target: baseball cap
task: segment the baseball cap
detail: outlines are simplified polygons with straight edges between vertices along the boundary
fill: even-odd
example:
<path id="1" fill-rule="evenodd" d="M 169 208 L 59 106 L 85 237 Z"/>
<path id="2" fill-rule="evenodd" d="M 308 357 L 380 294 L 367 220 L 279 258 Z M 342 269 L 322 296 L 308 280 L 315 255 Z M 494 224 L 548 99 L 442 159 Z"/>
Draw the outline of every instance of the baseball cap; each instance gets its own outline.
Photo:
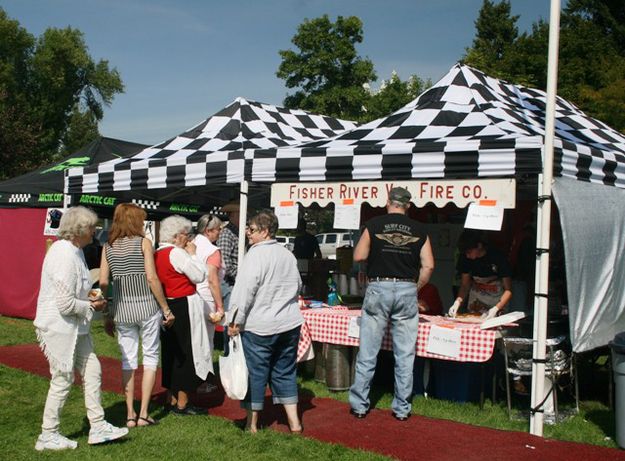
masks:
<path id="1" fill-rule="evenodd" d="M 411 196 L 410 192 L 406 189 L 401 187 L 395 187 L 390 190 L 389 195 L 389 201 L 393 201 L 401 203 L 406 204 L 410 202 Z"/>
<path id="2" fill-rule="evenodd" d="M 240 204 L 237 202 L 230 202 L 221 207 L 221 211 L 225 213 L 234 212 L 239 212 L 240 208 Z"/>

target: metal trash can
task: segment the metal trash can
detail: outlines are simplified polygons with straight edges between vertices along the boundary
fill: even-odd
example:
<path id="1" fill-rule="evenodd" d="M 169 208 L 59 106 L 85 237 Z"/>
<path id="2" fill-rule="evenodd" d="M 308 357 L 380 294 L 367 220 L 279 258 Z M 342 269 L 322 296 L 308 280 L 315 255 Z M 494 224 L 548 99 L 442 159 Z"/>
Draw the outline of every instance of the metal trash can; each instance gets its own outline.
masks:
<path id="1" fill-rule="evenodd" d="M 608 342 L 612 352 L 612 365 L 615 388 L 615 403 L 614 410 L 615 414 L 616 438 L 616 442 L 620 448 L 625 448 L 625 331 L 615 335 L 613 341 Z"/>
<path id="2" fill-rule="evenodd" d="M 350 367 L 351 347 L 349 346 L 330 344 L 324 344 L 327 348 L 325 358 L 326 385 L 330 391 L 341 391 L 349 389 L 350 385 L 351 372 Z"/>
<path id="3" fill-rule="evenodd" d="M 315 361 L 314 379 L 315 381 L 325 383 L 326 381 L 325 357 L 326 353 L 327 345 L 319 342 L 313 342 L 313 348 L 315 356 L 314 363 Z"/>

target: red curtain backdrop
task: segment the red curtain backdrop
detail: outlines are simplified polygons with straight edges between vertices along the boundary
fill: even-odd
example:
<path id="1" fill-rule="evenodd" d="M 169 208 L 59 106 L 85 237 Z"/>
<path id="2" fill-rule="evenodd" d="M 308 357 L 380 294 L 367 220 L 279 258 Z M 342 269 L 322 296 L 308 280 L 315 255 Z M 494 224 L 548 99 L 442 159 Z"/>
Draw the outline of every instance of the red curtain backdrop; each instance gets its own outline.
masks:
<path id="1" fill-rule="evenodd" d="M 7 316 L 34 319 L 36 311 L 36 304 L 39 291 L 41 269 L 46 250 L 46 240 L 54 237 L 45 237 L 43 233 L 47 209 L 24 208 L 16 209 L 0 209 L 0 314 Z"/>

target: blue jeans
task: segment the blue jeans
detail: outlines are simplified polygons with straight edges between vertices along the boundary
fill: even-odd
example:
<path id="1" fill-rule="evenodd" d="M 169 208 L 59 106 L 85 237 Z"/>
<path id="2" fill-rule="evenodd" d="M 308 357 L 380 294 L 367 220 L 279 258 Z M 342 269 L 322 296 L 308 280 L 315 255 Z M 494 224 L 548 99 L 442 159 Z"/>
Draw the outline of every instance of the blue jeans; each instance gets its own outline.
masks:
<path id="1" fill-rule="evenodd" d="M 363 304 L 360 331 L 360 345 L 357 359 L 354 383 L 349 390 L 349 401 L 353 410 L 360 413 L 368 411 L 370 406 L 369 393 L 377 362 L 377 358 L 386 329 L 390 322 L 395 363 L 394 373 L 395 387 L 392 409 L 398 416 L 404 416 L 410 413 L 411 407 L 413 380 L 413 366 L 415 354 L 418 324 L 417 289 L 416 283 L 383 281 L 369 283 Z"/>
<path id="2" fill-rule="evenodd" d="M 241 332 L 242 344 L 249 375 L 248 393 L 240 405 L 244 408 L 259 411 L 263 409 L 266 385 L 270 384 L 274 404 L 298 404 L 298 392 L 296 378 L 296 367 L 297 351 L 300 334 L 300 326 L 291 330 L 274 335 L 262 336 L 246 331 Z"/>

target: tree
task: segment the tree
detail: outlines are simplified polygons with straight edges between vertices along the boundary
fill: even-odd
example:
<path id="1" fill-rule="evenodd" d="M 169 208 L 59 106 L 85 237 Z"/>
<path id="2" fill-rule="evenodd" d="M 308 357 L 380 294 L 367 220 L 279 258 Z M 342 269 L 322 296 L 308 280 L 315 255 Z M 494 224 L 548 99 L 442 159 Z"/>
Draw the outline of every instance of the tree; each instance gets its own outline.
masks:
<path id="1" fill-rule="evenodd" d="M 72 112 L 69 120 L 68 127 L 62 140 L 63 150 L 68 153 L 74 152 L 87 144 L 99 136 L 97 117 L 91 110 L 81 110 L 80 106 L 75 106 Z"/>
<path id="2" fill-rule="evenodd" d="M 407 104 L 413 100 L 421 93 L 432 85 L 431 80 L 425 81 L 413 74 L 407 81 L 402 81 L 394 71 L 388 81 L 383 81 L 378 92 L 372 94 L 367 103 L 365 121 L 371 121 L 389 115 Z"/>
<path id="3" fill-rule="evenodd" d="M 503 1 L 495 5 L 491 0 L 484 0 L 478 17 L 475 22 L 476 34 L 471 48 L 468 48 L 464 61 L 468 64 L 478 68 L 491 75 L 505 78 L 505 74 L 509 72 L 508 58 L 518 36 L 518 30 L 516 23 L 519 16 L 511 16 L 511 6 L 509 1 Z"/>
<path id="4" fill-rule="evenodd" d="M 625 2 L 621 0 L 570 0 L 564 10 L 561 17 L 558 82 L 558 94 L 577 105 L 581 110 L 620 131 L 625 131 Z M 519 16 L 510 16 L 509 2 L 505 1 L 496 6 L 489 0 L 485 0 L 476 22 L 476 38 L 464 57 L 464 62 L 489 74 L 512 82 L 542 89 L 546 88 L 548 39 L 549 25 L 542 20 L 533 24 L 531 32 L 517 36 L 515 23 Z M 499 51 L 490 53 L 489 46 Z M 505 43 L 505 46 L 497 47 L 497 43 Z"/>
<path id="5" fill-rule="evenodd" d="M 583 110 L 614 128 L 625 132 L 625 2 L 621 0 L 573 0 L 565 8 L 562 17 L 560 61 L 559 70 L 559 94 L 575 103 Z"/>
<path id="6" fill-rule="evenodd" d="M 279 51 L 282 60 L 277 73 L 278 77 L 285 80 L 286 87 L 298 89 L 284 99 L 284 105 L 288 108 L 297 108 L 345 119 L 360 120 L 369 95 L 363 85 L 376 79 L 373 63 L 368 59 L 359 58 L 354 45 L 363 41 L 363 26 L 360 19 L 353 16 L 345 18 L 340 15 L 334 23 L 325 15 L 319 18 L 304 21 L 291 41 L 300 51 L 286 50 Z"/>
<path id="7" fill-rule="evenodd" d="M 63 29 L 49 28 L 36 39 L 0 8 L 0 124 L 15 131 L 3 132 L 0 138 L 0 154 L 3 167 L 0 173 L 0 178 L 15 176 L 52 160 L 63 152 L 63 143 L 81 138 L 85 141 L 84 133 L 89 132 L 89 136 L 97 135 L 97 122 L 103 118 L 103 107 L 110 105 L 115 95 L 124 91 L 118 71 L 110 68 L 106 60 L 94 62 L 89 54 L 81 32 L 70 27 Z M 90 130 L 82 130 L 83 135 L 78 136 L 78 122 L 76 110 L 87 120 L 92 116 L 92 126 Z M 68 133 L 70 125 L 74 126 L 73 133 Z"/>

